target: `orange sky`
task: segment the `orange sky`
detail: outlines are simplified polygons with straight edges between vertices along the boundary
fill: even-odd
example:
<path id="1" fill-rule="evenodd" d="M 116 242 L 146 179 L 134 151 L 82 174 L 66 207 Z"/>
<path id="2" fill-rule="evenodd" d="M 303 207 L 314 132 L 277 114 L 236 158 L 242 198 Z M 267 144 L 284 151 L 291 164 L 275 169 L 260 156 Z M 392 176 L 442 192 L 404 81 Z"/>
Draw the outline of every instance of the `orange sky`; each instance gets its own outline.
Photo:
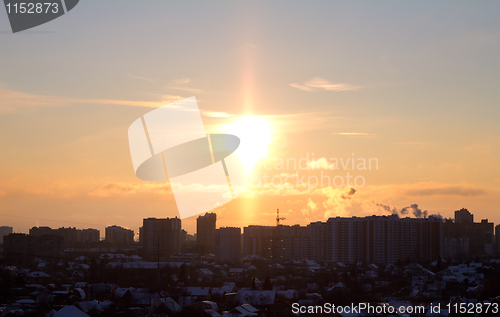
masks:
<path id="1" fill-rule="evenodd" d="M 106 15 L 93 15 L 92 4 L 82 3 L 67 16 L 42 27 L 49 33 L 0 34 L 0 178 L 0 225 L 12 225 L 17 233 L 38 225 L 96 227 L 104 234 L 104 226 L 117 224 L 137 230 L 145 217 L 169 217 L 177 214 L 174 197 L 165 184 L 138 180 L 134 175 L 127 140 L 127 127 L 137 118 L 156 107 L 190 96 L 196 96 L 208 132 L 242 129 L 251 136 L 261 166 L 251 171 L 254 178 L 266 173 L 277 182 L 297 173 L 306 180 L 327 176 L 341 180 L 348 175 L 364 177 L 364 186 L 297 186 L 293 177 L 288 184 L 252 186 L 239 198 L 215 210 L 219 226 L 245 226 L 251 224 L 274 225 L 276 207 L 285 218 L 284 224 L 305 224 L 337 216 L 389 214 L 382 206 L 399 209 L 415 204 L 429 213 L 452 217 L 453 211 L 466 206 L 478 220 L 485 218 L 500 224 L 497 207 L 500 203 L 498 100 L 500 24 L 493 13 L 497 4 L 479 7 L 466 4 L 448 5 L 430 3 L 386 5 L 299 3 L 285 8 L 258 2 L 251 4 L 177 4 L 167 9 L 163 3 L 144 6 L 128 2 L 110 23 Z M 330 165 L 350 159 L 376 158 L 379 167 L 370 170 Z M 309 156 L 310 170 L 278 168 L 271 163 L 288 159 L 300 160 Z M 196 216 L 183 220 L 183 228 L 194 234 Z M 2 16 L 0 28 L 7 29 Z M 104 4 L 104 13 L 112 9 Z"/>

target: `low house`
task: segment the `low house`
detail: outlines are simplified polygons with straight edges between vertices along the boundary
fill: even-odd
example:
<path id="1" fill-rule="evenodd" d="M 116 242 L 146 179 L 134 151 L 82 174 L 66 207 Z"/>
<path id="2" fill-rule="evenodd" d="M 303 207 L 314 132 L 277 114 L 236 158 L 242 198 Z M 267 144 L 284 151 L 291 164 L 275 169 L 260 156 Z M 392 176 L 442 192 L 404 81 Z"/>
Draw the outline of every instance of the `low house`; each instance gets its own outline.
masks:
<path id="1" fill-rule="evenodd" d="M 214 275 L 213 272 L 206 268 L 197 269 L 195 273 L 198 278 L 202 278 L 203 280 L 210 281 L 212 280 Z"/>
<path id="2" fill-rule="evenodd" d="M 159 298 L 154 304 L 153 303 L 149 309 L 149 313 L 150 315 L 157 314 L 165 314 L 169 315 L 178 313 L 182 311 L 182 307 L 170 297 L 166 298 Z"/>
<path id="3" fill-rule="evenodd" d="M 211 289 L 208 287 L 185 287 L 183 289 L 187 296 L 195 297 L 197 302 L 198 301 L 211 300 L 212 296 Z"/>
<path id="4" fill-rule="evenodd" d="M 249 304 L 246 304 L 236 307 L 223 315 L 223 317 L 245 317 L 258 316 L 258 314 L 259 310 L 251 305 Z"/>
<path id="5" fill-rule="evenodd" d="M 248 304 L 259 307 L 266 306 L 270 306 L 274 304 L 276 300 L 276 290 L 239 290 L 237 293 L 237 300 L 239 304 Z"/>
<path id="6" fill-rule="evenodd" d="M 74 306 L 65 306 L 58 311 L 53 310 L 48 313 L 45 317 L 90 317 L 90 316 L 76 307 Z"/>

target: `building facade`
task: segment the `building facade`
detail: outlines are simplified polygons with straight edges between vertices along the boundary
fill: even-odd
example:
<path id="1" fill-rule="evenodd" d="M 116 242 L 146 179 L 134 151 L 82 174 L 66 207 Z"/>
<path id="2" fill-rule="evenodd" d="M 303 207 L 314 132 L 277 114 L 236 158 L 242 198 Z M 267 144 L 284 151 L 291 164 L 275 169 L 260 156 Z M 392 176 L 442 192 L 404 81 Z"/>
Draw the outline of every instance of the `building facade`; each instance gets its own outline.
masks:
<path id="1" fill-rule="evenodd" d="M 494 224 L 485 219 L 480 222 L 473 222 L 473 215 L 467 209 L 455 210 L 455 221 L 449 219 L 444 222 L 443 229 L 444 243 L 445 245 L 443 257 L 447 259 L 460 260 L 465 260 L 471 257 L 481 257 L 494 255 L 495 235 L 494 229 Z"/>
<path id="2" fill-rule="evenodd" d="M 134 232 L 133 230 L 114 225 L 113 226 L 109 226 L 105 228 L 105 241 L 113 246 L 122 248 L 127 247 L 133 244 L 134 240 Z"/>
<path id="3" fill-rule="evenodd" d="M 217 262 L 222 263 L 239 263 L 241 258 L 241 229 L 234 227 L 226 227 L 222 228 L 216 229 L 215 236 L 215 258 Z"/>
<path id="4" fill-rule="evenodd" d="M 141 231 L 142 235 L 141 239 L 145 253 L 146 258 L 153 260 L 167 261 L 173 253 L 178 253 L 180 249 L 181 221 L 178 217 L 174 218 L 161 218 L 163 219 L 151 218 L 143 219 L 143 225 Z"/>
<path id="5" fill-rule="evenodd" d="M 3 240 L 4 236 L 6 236 L 12 233 L 13 233 L 13 228 L 9 226 L 0 226 L 0 244 L 3 244 Z"/>
<path id="6" fill-rule="evenodd" d="M 6 263 L 17 265 L 27 265 L 36 258 L 40 258 L 48 262 L 58 262 L 62 257 L 62 251 L 64 246 L 63 239 L 61 236 L 53 234 L 35 236 L 23 234 L 15 234 L 13 233 L 4 237 L 4 245 L 3 250 Z"/>
<path id="7" fill-rule="evenodd" d="M 425 218 L 400 218 L 396 215 L 390 216 L 380 216 L 343 218 L 339 217 L 329 219 L 325 222 L 313 222 L 306 227 L 300 226 L 250 226 L 244 228 L 244 255 L 258 255 L 276 262 L 283 262 L 290 259 L 297 260 L 307 259 L 319 262 L 336 262 L 355 263 L 360 262 L 382 264 L 394 263 L 399 260 L 425 263 L 429 263 L 440 258 L 443 241 L 441 219 L 433 217 Z"/>
<path id="8" fill-rule="evenodd" d="M 209 254 L 213 254 L 215 251 L 215 241 L 216 219 L 216 213 L 206 213 L 206 214 L 197 218 L 197 243 L 199 250 L 202 255 Z"/>
<path id="9" fill-rule="evenodd" d="M 60 236 L 63 240 L 63 249 L 73 249 L 86 248 L 94 246 L 100 241 L 100 231 L 96 229 L 91 228 L 87 229 L 77 229 L 73 227 L 53 229 L 45 226 L 39 227 L 34 227 L 29 230 L 29 236 L 39 237 L 49 235 L 53 235 Z"/>

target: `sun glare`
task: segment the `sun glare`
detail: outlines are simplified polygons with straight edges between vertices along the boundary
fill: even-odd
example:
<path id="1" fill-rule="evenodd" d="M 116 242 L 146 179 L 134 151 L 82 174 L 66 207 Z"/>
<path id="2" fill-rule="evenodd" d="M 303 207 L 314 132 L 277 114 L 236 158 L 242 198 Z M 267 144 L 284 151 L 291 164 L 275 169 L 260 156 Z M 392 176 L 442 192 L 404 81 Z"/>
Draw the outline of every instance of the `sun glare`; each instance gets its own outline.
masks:
<path id="1" fill-rule="evenodd" d="M 239 151 L 241 155 L 243 163 L 247 171 L 251 171 L 259 160 L 263 159 L 268 154 L 268 147 L 272 140 L 272 131 L 270 122 L 269 122 L 263 118 L 254 116 L 240 117 L 237 121 L 222 126 L 218 130 L 223 133 L 227 133 L 235 135 L 239 137 L 241 141 Z"/>

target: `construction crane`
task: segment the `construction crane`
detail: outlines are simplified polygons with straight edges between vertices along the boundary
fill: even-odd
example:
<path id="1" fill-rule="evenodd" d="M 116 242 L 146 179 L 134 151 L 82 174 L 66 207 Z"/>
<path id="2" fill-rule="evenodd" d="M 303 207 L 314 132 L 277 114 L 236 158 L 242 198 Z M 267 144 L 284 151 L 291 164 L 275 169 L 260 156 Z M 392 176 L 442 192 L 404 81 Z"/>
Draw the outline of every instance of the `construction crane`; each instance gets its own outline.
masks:
<path id="1" fill-rule="evenodd" d="M 280 220 L 285 220 L 287 219 L 283 217 L 279 217 L 279 209 L 277 209 L 276 225 L 277 226 L 279 226 L 280 222 Z"/>

